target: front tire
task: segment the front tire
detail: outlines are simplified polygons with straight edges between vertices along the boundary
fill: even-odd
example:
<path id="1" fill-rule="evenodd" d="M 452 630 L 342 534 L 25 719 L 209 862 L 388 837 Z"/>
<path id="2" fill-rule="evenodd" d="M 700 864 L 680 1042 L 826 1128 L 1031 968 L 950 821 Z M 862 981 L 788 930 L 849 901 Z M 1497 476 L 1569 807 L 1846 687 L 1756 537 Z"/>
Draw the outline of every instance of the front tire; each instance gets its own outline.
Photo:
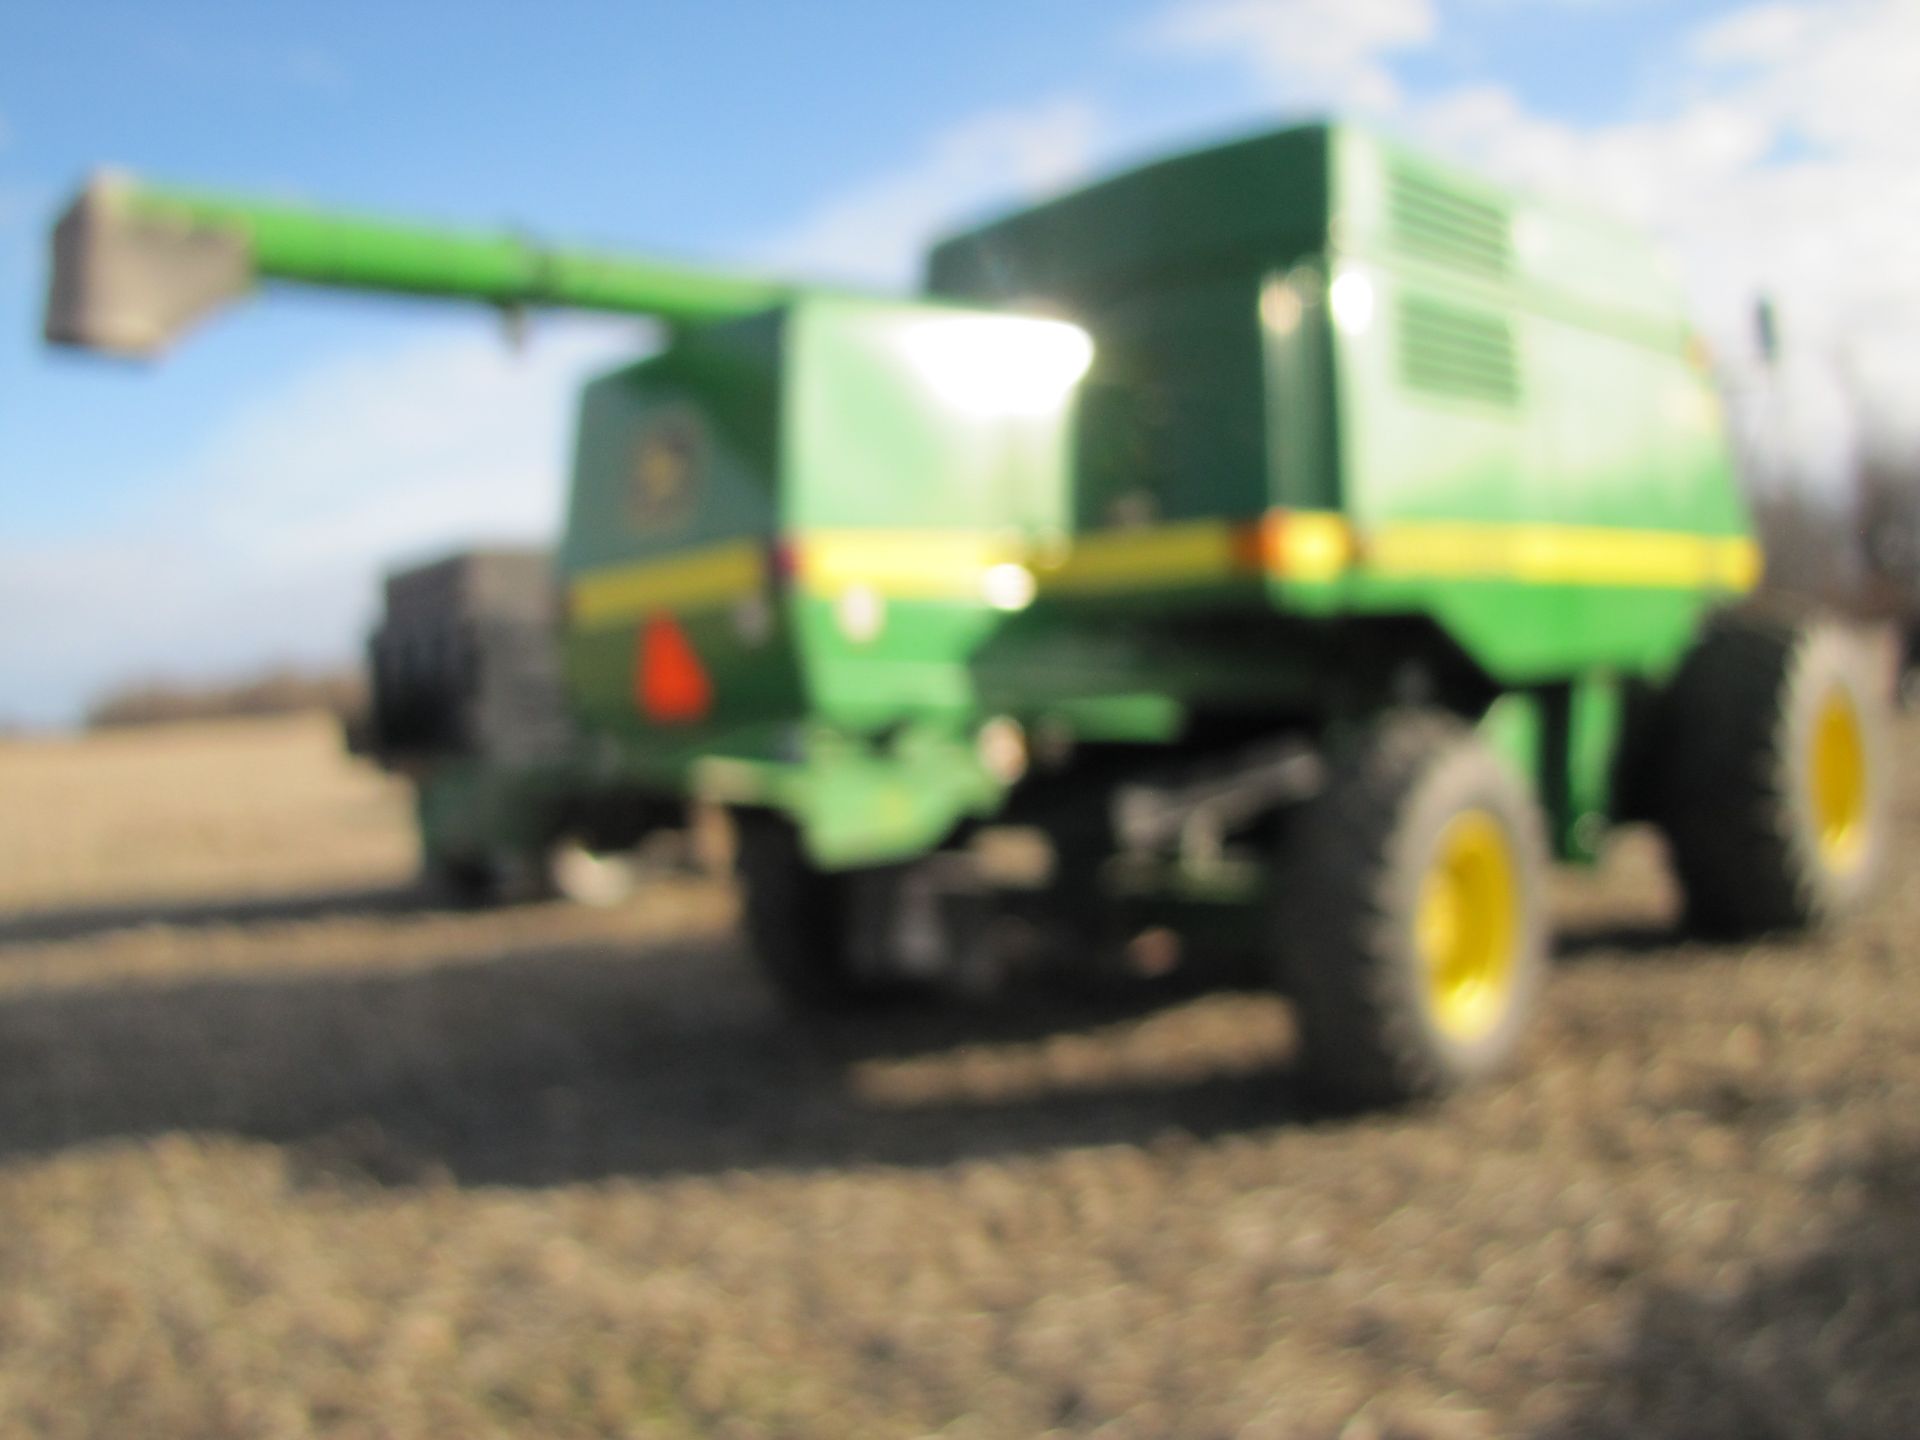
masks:
<path id="1" fill-rule="evenodd" d="M 1315 1091 L 1342 1103 L 1385 1106 L 1446 1092 L 1491 1076 L 1511 1061 L 1524 1033 L 1546 965 L 1545 842 L 1538 809 L 1530 795 L 1464 724 L 1444 714 L 1412 711 L 1383 716 L 1337 765 L 1325 790 L 1292 818 L 1286 829 L 1274 917 L 1288 986 L 1298 1005 L 1306 1080 Z"/>

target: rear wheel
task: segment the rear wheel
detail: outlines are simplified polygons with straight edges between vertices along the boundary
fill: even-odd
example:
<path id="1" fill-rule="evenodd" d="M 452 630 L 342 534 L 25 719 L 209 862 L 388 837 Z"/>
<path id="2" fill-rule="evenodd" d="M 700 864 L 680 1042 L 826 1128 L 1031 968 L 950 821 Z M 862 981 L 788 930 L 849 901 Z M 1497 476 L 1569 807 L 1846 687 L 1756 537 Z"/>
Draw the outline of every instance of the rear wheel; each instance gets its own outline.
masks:
<path id="1" fill-rule="evenodd" d="M 1824 924 L 1858 908 L 1870 893 L 1886 844 L 1887 713 L 1867 655 L 1850 634 L 1832 625 L 1789 626 L 1744 620 L 1719 623 L 1705 634 L 1676 675 L 1666 698 L 1657 805 L 1695 928 L 1712 934 L 1739 935 Z"/>
<path id="2" fill-rule="evenodd" d="M 820 872 L 806 856 L 797 828 L 783 816 L 761 812 L 736 812 L 736 867 L 742 889 L 744 924 L 751 950 L 764 976 L 789 1004 L 818 1012 L 859 1007 L 899 994 L 904 987 L 896 977 L 873 973 L 859 964 L 855 930 L 863 915 L 860 874 Z"/>
<path id="3" fill-rule="evenodd" d="M 420 887 L 430 903 L 464 909 L 482 908 L 495 902 L 499 895 L 498 878 L 493 864 L 484 857 L 433 855 L 424 859 L 419 876 Z"/>
<path id="4" fill-rule="evenodd" d="M 1543 895 L 1546 854 L 1542 826 L 1533 799 L 1462 723 L 1439 713 L 1401 712 L 1382 718 L 1336 768 L 1325 790 L 1289 821 L 1273 918 L 1288 985 L 1298 1005 L 1307 1079 L 1316 1090 L 1348 1103 L 1389 1104 L 1447 1091 L 1493 1074 L 1510 1060 L 1522 1037 L 1545 966 L 1547 937 Z"/>

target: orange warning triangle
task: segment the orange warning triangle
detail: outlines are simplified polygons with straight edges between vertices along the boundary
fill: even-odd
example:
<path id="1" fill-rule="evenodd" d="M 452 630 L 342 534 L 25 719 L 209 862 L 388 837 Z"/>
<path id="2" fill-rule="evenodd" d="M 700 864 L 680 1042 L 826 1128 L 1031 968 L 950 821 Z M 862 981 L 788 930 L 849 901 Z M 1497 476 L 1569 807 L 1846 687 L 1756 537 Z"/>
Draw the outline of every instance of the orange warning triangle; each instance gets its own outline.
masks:
<path id="1" fill-rule="evenodd" d="M 681 626 L 671 615 L 662 613 L 649 618 L 642 630 L 635 679 L 636 699 L 643 713 L 658 723 L 691 723 L 705 718 L 712 707 L 712 687 L 709 677 Z"/>

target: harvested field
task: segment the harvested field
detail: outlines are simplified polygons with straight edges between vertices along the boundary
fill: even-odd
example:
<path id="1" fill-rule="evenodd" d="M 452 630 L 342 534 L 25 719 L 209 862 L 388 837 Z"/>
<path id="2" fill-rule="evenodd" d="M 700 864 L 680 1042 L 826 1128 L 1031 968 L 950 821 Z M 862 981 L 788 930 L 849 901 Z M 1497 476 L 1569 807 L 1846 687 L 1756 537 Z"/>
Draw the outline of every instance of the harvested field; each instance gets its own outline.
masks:
<path id="1" fill-rule="evenodd" d="M 295 719 L 0 747 L 0 1435 L 135 1437 L 963 1436 L 1590 1437 L 1911 1436 L 1920 1407 L 1920 890 L 1904 859 L 1920 832 L 1920 785 L 1901 793 L 1896 871 L 1880 909 L 1839 941 L 1730 948 L 1679 943 L 1655 845 L 1630 837 L 1599 874 L 1562 885 L 1563 953 L 1523 1075 L 1433 1110 L 1353 1120 L 1312 1115 L 1291 1086 L 1287 1009 L 1268 996 L 1155 994 L 1100 1002 L 1027 992 L 987 1008 L 795 1026 L 770 1005 L 738 952 L 724 889 L 678 880 L 611 914 L 542 906 L 490 915 L 433 911 L 410 894 L 405 794 L 341 754 L 325 722 Z"/>

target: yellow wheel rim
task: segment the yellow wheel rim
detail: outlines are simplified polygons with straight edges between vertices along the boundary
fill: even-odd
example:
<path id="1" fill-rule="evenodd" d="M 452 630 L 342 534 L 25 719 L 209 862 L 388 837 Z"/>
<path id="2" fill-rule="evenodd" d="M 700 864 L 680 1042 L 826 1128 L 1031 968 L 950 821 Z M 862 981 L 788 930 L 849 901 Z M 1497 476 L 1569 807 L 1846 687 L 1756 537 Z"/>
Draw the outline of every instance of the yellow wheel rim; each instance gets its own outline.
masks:
<path id="1" fill-rule="evenodd" d="M 1415 945 L 1422 968 L 1429 1011 L 1441 1029 L 1456 1039 L 1472 1041 L 1491 1032 L 1509 1010 L 1521 939 L 1520 884 L 1512 847 L 1504 829 L 1489 812 L 1474 809 L 1455 816 L 1443 830 L 1421 887 L 1414 922 Z"/>
<path id="2" fill-rule="evenodd" d="M 1836 689 L 1822 702 L 1813 732 L 1810 770 L 1811 804 L 1821 859 L 1832 870 L 1846 870 L 1858 861 L 1866 842 L 1868 803 L 1868 772 L 1862 726 L 1854 702 L 1844 690 Z"/>

